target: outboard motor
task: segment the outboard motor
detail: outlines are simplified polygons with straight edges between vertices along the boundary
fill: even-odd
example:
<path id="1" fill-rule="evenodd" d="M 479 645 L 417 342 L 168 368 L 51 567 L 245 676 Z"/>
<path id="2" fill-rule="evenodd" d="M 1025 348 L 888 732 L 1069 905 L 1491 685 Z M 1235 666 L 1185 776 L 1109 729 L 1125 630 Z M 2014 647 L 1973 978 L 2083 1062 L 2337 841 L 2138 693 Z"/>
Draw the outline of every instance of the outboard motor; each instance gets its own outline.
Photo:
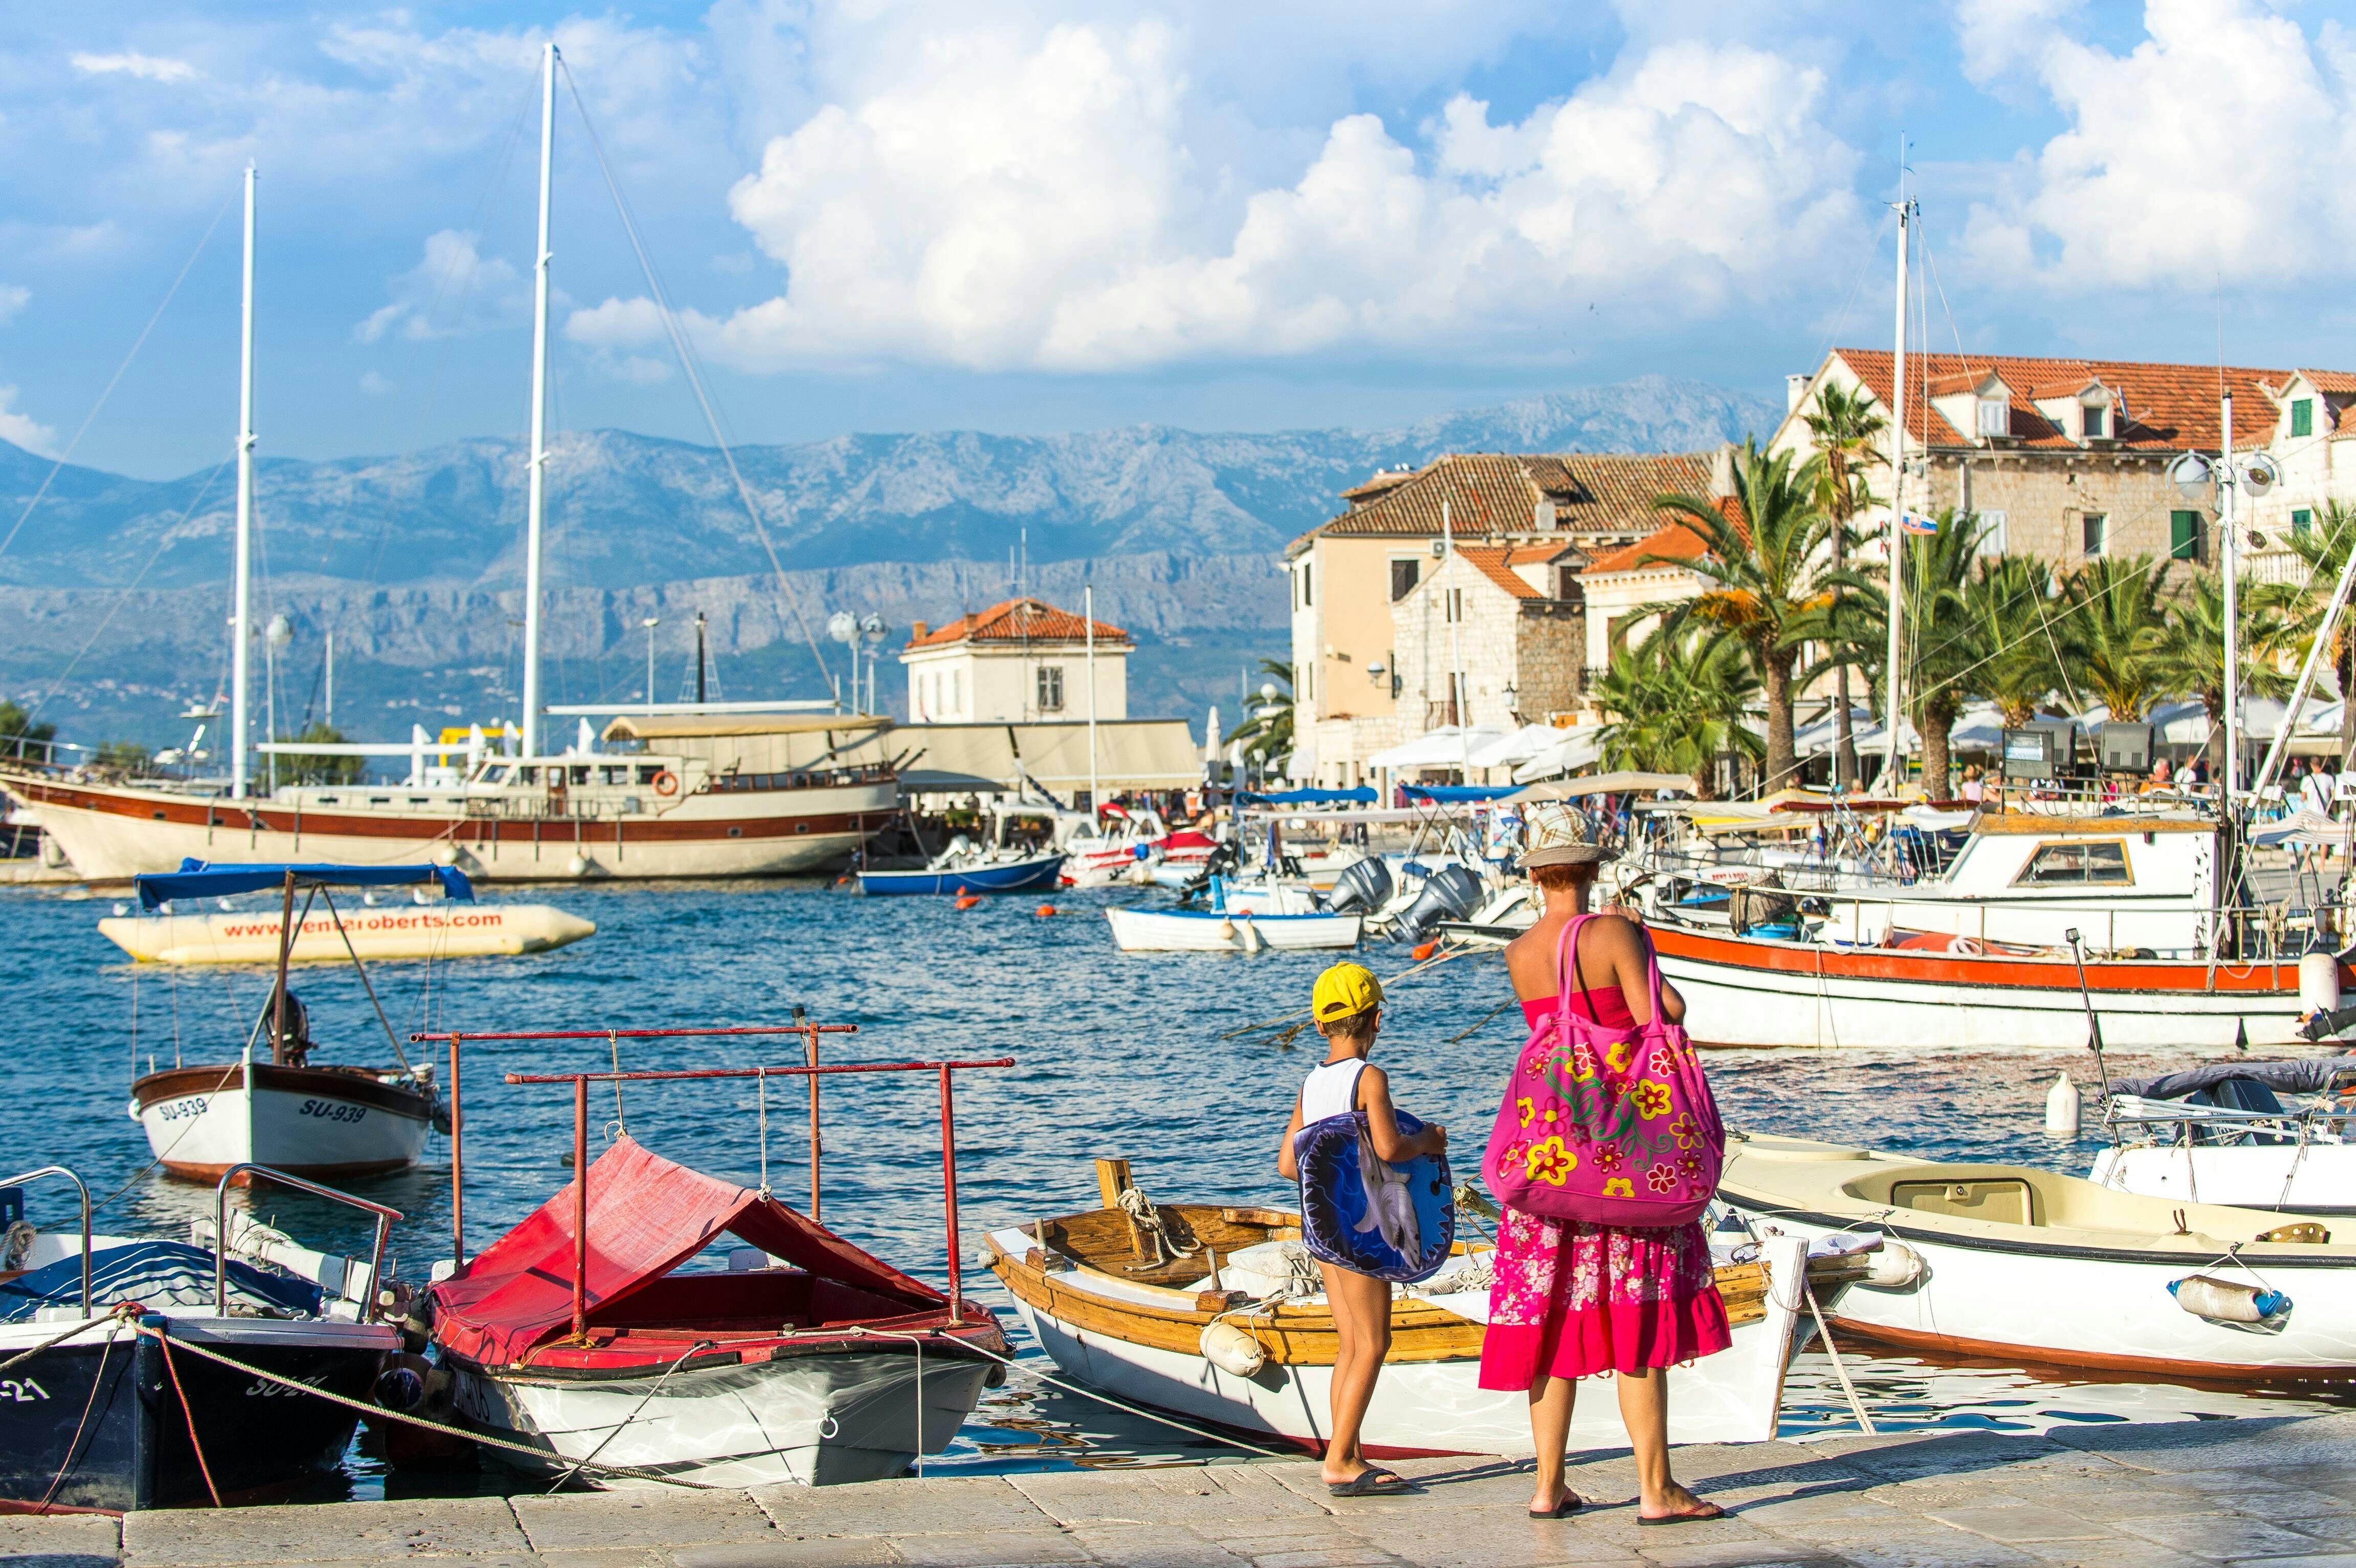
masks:
<path id="1" fill-rule="evenodd" d="M 1423 890 L 1398 923 L 1393 933 L 1396 940 L 1413 942 L 1420 941 L 1433 926 L 1445 920 L 1466 920 L 1479 906 L 1482 894 L 1481 882 L 1471 871 L 1457 864 L 1436 868 L 1425 879 Z"/>
<path id="2" fill-rule="evenodd" d="M 1220 842 L 1210 851 L 1201 870 L 1180 889 L 1177 903 L 1180 908 L 1187 908 L 1211 888 L 1215 878 L 1232 877 L 1239 866 L 1239 858 L 1233 847 Z"/>
<path id="3" fill-rule="evenodd" d="M 1394 892 L 1394 884 L 1387 863 L 1378 856 L 1366 856 L 1342 870 L 1324 903 L 1330 912 L 1346 912 L 1355 909 L 1372 913 L 1383 908 Z"/>

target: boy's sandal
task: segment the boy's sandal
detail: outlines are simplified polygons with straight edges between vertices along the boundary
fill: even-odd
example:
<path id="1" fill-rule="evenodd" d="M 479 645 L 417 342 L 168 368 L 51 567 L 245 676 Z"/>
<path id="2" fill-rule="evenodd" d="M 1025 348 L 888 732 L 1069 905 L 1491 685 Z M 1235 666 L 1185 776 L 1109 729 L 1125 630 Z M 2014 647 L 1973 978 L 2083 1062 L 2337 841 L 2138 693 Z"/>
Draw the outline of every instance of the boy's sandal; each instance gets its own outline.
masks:
<path id="1" fill-rule="evenodd" d="M 1351 1498 L 1395 1495 L 1414 1490 L 1412 1484 L 1393 1472 L 1379 1468 L 1370 1468 L 1346 1482 L 1327 1484 L 1331 1496 Z"/>

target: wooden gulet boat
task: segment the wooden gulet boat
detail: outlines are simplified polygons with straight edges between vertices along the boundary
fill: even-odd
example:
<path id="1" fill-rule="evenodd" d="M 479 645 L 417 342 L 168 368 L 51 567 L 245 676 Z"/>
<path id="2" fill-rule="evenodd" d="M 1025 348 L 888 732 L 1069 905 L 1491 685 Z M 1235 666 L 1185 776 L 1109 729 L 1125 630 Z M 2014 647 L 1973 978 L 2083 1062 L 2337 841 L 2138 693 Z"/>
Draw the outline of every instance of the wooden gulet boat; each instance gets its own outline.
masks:
<path id="1" fill-rule="evenodd" d="M 992 1264 L 1026 1325 L 1066 1375 L 1105 1392 L 1192 1420 L 1319 1453 L 1324 1445 L 1338 1337 L 1312 1265 L 1294 1280 L 1284 1243 L 1298 1253 L 1299 1215 L 1280 1210 L 1207 1204 L 1134 1205 L 1151 1218 L 1141 1227 L 1121 1198 L 1132 1189 L 1126 1161 L 1099 1161 L 1103 1208 L 990 1232 Z M 1365 1451 L 1374 1457 L 1531 1453 L 1526 1395 L 1478 1389 L 1477 1370 L 1488 1300 L 1485 1248 L 1459 1244 L 1459 1259 L 1428 1285 L 1394 1291 L 1391 1348 L 1363 1430 Z M 1735 1329 L 1732 1348 L 1674 1373 L 1669 1432 L 1674 1442 L 1751 1442 L 1773 1437 L 1787 1361 L 1806 1324 L 1804 1295 L 1791 1285 L 1805 1271 L 1826 1288 L 1863 1268 L 1855 1258 L 1808 1261 L 1797 1239 L 1770 1243 L 1758 1260 L 1720 1264 L 1717 1279 Z M 1624 1446 L 1625 1435 L 1612 1402 L 1591 1395 L 1579 1402 L 1569 1441 L 1575 1449 Z"/>
<path id="2" fill-rule="evenodd" d="M 450 901 L 472 901 L 472 887 L 460 872 L 440 866 L 209 865 L 191 860 L 179 872 L 137 878 L 138 897 L 151 910 L 169 902 L 272 889 L 281 891 L 276 981 L 239 1058 L 154 1069 L 134 1080 L 127 1111 L 143 1126 L 155 1159 L 172 1176 L 213 1180 L 232 1167 L 255 1163 L 308 1177 L 340 1179 L 406 1169 L 417 1162 L 443 1114 L 430 1068 L 407 1063 L 376 1069 L 312 1063 L 307 1013 L 287 986 L 293 935 L 305 925 L 313 898 L 325 894 L 332 919 L 334 887 L 434 886 Z M 385 1036 L 396 1058 L 402 1049 L 387 1024 Z M 348 955 L 374 996 L 356 950 Z M 267 1060 L 256 1060 L 255 1044 L 266 1039 Z M 306 893 L 300 915 L 294 899 L 298 888 Z"/>
<path id="3" fill-rule="evenodd" d="M 948 1445 L 986 1387 L 1002 1380 L 1008 1348 L 993 1317 L 965 1303 L 958 1265 L 951 1076 L 954 1071 L 1012 1065 L 1011 1060 L 817 1065 L 816 1036 L 850 1028 L 807 1023 L 770 1028 L 618 1031 L 619 1037 L 805 1033 L 813 1061 L 799 1067 L 508 1077 L 514 1083 L 570 1083 L 574 1091 L 576 1179 L 477 1257 L 466 1259 L 461 1234 L 455 1271 L 428 1291 L 432 1338 L 455 1377 L 455 1409 L 472 1427 L 545 1452 L 542 1460 L 487 1449 L 500 1463 L 541 1475 L 621 1487 L 656 1484 L 649 1475 L 705 1485 L 832 1484 L 896 1477 Z M 812 1136 L 812 1213 L 803 1216 L 768 1194 L 705 1177 L 649 1152 L 623 1133 L 593 1166 L 587 1160 L 587 1092 L 591 1083 L 803 1077 L 809 1081 L 814 1136 L 819 1076 L 875 1072 L 936 1073 L 941 1106 L 949 1275 L 944 1294 L 829 1232 L 818 1220 L 818 1140 Z M 745 1243 L 724 1274 L 675 1272 L 725 1233 Z M 515 1040 L 607 1039 L 605 1031 L 466 1036 Z"/>

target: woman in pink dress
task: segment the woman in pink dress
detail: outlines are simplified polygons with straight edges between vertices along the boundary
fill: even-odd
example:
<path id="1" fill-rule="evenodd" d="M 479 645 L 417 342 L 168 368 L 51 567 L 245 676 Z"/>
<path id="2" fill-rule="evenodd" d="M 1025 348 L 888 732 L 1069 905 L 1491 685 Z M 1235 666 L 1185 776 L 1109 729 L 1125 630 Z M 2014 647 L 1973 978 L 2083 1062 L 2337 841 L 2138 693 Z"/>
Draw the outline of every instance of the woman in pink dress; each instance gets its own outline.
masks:
<path id="1" fill-rule="evenodd" d="M 1697 1498 L 1670 1474 L 1665 1369 L 1725 1349 L 1730 1344 L 1728 1319 L 1714 1282 L 1707 1236 L 1698 1221 L 1665 1228 L 1619 1227 L 1547 1218 L 1507 1208 L 1500 1231 L 1479 1382 L 1483 1389 L 1527 1392 L 1537 1461 L 1531 1517 L 1560 1519 L 1582 1506 L 1562 1479 L 1577 1380 L 1612 1371 L 1639 1474 L 1639 1524 L 1656 1525 L 1721 1517 L 1724 1510 Z M 1636 926 L 1617 913 L 1588 920 L 1577 935 L 1571 976 L 1555 972 L 1564 926 L 1586 912 L 1598 868 L 1607 857 L 1575 810 L 1541 807 L 1531 814 L 1523 864 L 1544 896 L 1544 913 L 1533 928 L 1505 948 L 1509 975 L 1530 1024 L 1554 1012 L 1566 987 L 1576 1008 L 1599 1024 L 1633 1029 L 1649 1021 L 1648 949 Z M 1665 983 L 1662 993 L 1667 1019 L 1682 1021 L 1683 999 Z"/>

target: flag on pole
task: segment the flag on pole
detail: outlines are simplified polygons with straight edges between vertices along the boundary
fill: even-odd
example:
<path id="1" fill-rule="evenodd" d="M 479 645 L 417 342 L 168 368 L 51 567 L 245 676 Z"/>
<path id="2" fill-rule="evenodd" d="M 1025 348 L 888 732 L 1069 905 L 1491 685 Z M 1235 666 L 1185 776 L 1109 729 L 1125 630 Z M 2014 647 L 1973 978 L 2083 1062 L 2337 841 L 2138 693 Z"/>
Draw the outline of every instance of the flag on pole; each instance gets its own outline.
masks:
<path id="1" fill-rule="evenodd" d="M 1899 518 L 1901 530 L 1905 533 L 1918 535 L 1935 535 L 1938 531 L 1937 519 L 1909 512 L 1901 512 Z"/>

